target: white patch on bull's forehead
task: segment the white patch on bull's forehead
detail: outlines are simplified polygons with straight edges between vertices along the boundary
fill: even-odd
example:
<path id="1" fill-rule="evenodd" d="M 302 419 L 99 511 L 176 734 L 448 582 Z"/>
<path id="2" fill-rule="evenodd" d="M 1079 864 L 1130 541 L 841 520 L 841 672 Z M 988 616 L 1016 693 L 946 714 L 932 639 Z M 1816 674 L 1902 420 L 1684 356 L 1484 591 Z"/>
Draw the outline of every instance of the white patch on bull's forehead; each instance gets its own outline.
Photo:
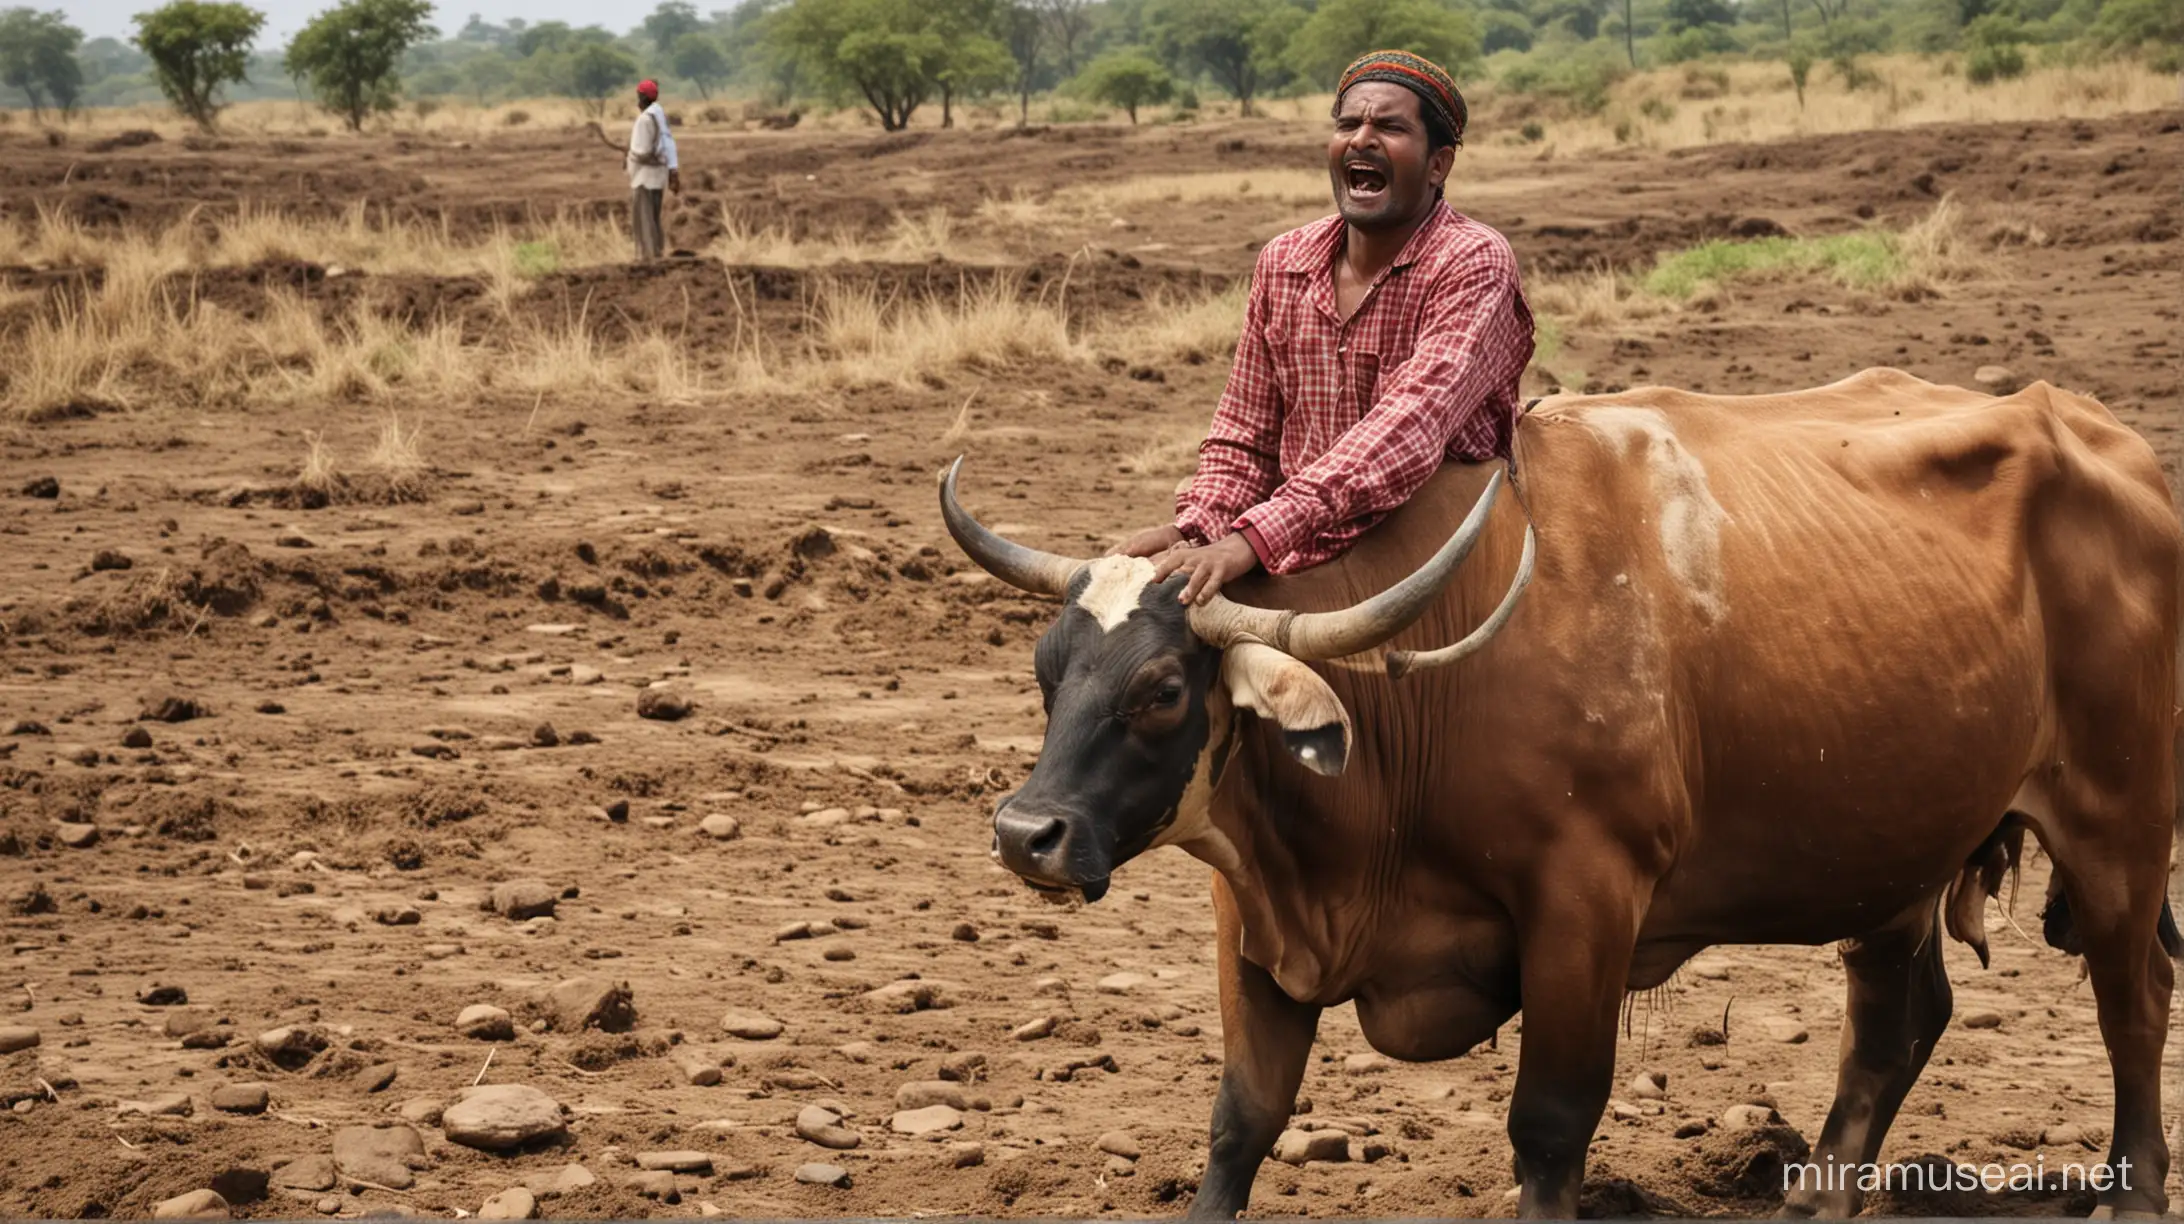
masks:
<path id="1" fill-rule="evenodd" d="M 1728 517 L 1711 492 L 1706 472 L 1699 458 L 1681 444 L 1665 416 L 1655 409 L 1623 406 L 1584 408 L 1578 419 L 1615 443 L 1624 458 L 1642 458 L 1650 482 L 1659 537 L 1668 568 L 1706 619 L 1716 620 L 1726 613 L 1720 532 Z"/>
<path id="2" fill-rule="evenodd" d="M 1089 581 L 1076 603 L 1093 616 L 1104 632 L 1120 626 L 1138 606 L 1143 589 L 1152 582 L 1155 569 L 1152 561 L 1145 558 L 1113 556 L 1099 558 L 1089 565 Z"/>

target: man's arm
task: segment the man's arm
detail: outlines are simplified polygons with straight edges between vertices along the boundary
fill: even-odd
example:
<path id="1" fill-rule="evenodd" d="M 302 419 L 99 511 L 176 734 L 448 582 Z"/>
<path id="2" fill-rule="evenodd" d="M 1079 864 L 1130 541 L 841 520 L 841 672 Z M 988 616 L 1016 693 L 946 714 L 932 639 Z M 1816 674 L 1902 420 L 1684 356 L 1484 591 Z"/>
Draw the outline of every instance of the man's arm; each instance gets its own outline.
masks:
<path id="1" fill-rule="evenodd" d="M 1264 337 L 1274 278 L 1281 274 L 1262 255 L 1255 270 L 1230 376 L 1206 437 L 1199 449 L 1200 458 L 1196 476 L 1178 496 L 1175 526 L 1189 539 L 1210 544 L 1228 534 L 1239 513 L 1265 499 L 1280 482 L 1279 465 L 1282 406 L 1273 360 Z"/>
<path id="2" fill-rule="evenodd" d="M 1533 342 L 1528 313 L 1522 309 L 1516 265 L 1506 246 L 1495 244 L 1476 255 L 1470 264 L 1433 290 L 1412 355 L 1384 379 L 1377 403 L 1318 460 L 1289 479 L 1276 495 L 1240 514 L 1237 524 L 1262 564 L 1272 572 L 1321 533 L 1346 521 L 1395 510 L 1437 470 L 1453 438 L 1489 396 L 1519 376 L 1532 354 Z"/>

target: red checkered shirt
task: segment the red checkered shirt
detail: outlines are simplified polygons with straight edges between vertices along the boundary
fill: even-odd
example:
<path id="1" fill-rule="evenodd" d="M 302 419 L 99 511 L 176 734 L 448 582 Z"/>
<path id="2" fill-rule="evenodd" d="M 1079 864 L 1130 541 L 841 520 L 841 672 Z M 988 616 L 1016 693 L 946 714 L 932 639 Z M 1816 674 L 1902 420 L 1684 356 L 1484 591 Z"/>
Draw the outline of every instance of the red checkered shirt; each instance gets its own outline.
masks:
<path id="1" fill-rule="evenodd" d="M 1176 526 L 1190 539 L 1205 544 L 1241 530 L 1268 571 L 1286 575 L 1335 558 L 1421 486 L 1447 458 L 1476 462 L 1506 456 L 1520 407 L 1519 380 L 1533 353 L 1533 319 L 1520 288 L 1517 262 L 1504 236 L 1442 203 L 1370 287 L 1349 321 L 1338 318 L 1334 276 L 1346 226 L 1336 215 L 1289 232 L 1267 244 L 1258 257 L 1231 375 L 1200 453 L 1198 474 L 1178 497 Z"/>

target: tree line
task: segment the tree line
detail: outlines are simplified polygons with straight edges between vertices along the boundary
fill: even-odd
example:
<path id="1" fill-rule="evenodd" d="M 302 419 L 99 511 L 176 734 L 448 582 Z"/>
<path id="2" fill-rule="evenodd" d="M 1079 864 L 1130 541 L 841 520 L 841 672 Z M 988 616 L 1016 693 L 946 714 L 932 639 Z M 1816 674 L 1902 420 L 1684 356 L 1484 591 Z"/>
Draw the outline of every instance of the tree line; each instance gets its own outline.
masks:
<path id="1" fill-rule="evenodd" d="M 1246 115 L 1260 98 L 1327 89 L 1345 62 L 1366 50 L 1401 46 L 1439 61 L 1465 81 L 1490 72 L 1508 89 L 1598 96 L 1611 68 L 1736 54 L 1784 60 L 1800 86 L 1816 55 L 1846 64 L 1856 55 L 1889 50 L 1960 51 L 1975 82 L 2022 73 L 2027 55 L 2141 54 L 2166 71 L 2184 67 L 2184 0 L 746 0 L 702 15 L 692 0 L 665 0 L 626 33 L 556 21 L 490 23 L 476 16 L 447 36 L 431 26 L 429 0 L 346 0 L 318 14 L 277 53 L 258 48 L 266 16 L 236 0 L 175 0 L 135 17 L 135 38 L 86 40 L 60 10 L 0 9 L 0 84 L 36 112 L 165 97 L 179 113 L 209 127 L 230 100 L 307 93 L 354 129 L 410 99 L 464 97 L 481 103 L 557 94 L 586 100 L 596 114 L 643 75 L 705 101 L 724 89 L 778 108 L 805 101 L 866 108 L 884 129 L 899 130 L 929 107 L 949 126 L 964 101 L 1007 99 L 1026 124 L 1036 95 L 1122 108 L 1135 123 L 1142 108 L 1169 102 L 1187 113 L 1206 89 L 1231 97 Z"/>

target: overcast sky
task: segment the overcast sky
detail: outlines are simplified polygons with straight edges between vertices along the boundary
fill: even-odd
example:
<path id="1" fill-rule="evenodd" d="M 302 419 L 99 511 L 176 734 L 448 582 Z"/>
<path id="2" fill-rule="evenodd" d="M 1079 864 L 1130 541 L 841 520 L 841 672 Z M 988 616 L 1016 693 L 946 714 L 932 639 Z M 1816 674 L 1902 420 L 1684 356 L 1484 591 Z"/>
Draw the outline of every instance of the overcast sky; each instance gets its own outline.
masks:
<path id="1" fill-rule="evenodd" d="M 653 5 L 653 0 L 642 0 L 626 5 L 603 4 L 596 0 L 451 0 L 436 6 L 434 22 L 444 35 L 451 35 L 464 25 L 473 11 L 496 23 L 518 16 L 531 23 L 559 19 L 576 26 L 600 24 L 620 35 L 635 26 Z M 126 40 L 134 35 L 133 15 L 157 6 L 160 0 L 60 0 L 58 7 L 90 38 L 108 36 Z M 281 48 L 310 17 L 332 5 L 333 0 L 245 0 L 268 16 L 259 44 L 268 48 Z M 700 12 L 729 6 L 727 0 L 700 1 Z M 42 9 L 52 0 L 26 0 Z"/>

